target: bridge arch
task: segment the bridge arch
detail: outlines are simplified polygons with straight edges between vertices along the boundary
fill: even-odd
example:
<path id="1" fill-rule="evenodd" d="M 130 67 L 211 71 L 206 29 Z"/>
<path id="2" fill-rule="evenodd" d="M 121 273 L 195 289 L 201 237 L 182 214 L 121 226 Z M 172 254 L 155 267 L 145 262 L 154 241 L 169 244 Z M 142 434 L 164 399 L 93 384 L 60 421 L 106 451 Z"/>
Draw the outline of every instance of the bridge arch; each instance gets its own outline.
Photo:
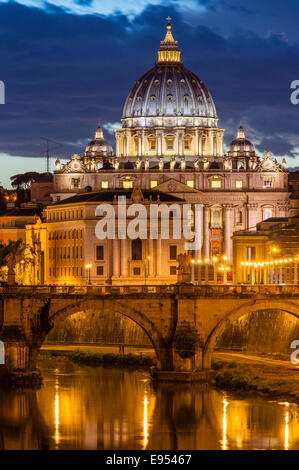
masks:
<path id="1" fill-rule="evenodd" d="M 259 300 L 252 303 L 244 304 L 228 312 L 218 323 L 212 330 L 207 339 L 203 349 L 203 369 L 210 369 L 211 365 L 212 355 L 218 340 L 224 332 L 231 324 L 233 322 L 239 318 L 247 314 L 259 311 L 272 310 L 279 310 L 292 315 L 299 319 L 299 305 L 293 302 L 282 300 L 276 300 L 271 302 L 271 300 Z"/>
<path id="2" fill-rule="evenodd" d="M 159 370 L 172 370 L 172 351 L 167 342 L 162 336 L 159 330 L 156 326 L 144 313 L 132 306 L 132 303 L 127 300 L 113 299 L 106 298 L 104 299 L 88 299 L 68 304 L 56 310 L 53 305 L 50 310 L 49 321 L 52 326 L 51 330 L 60 322 L 72 315 L 79 312 L 90 310 L 95 312 L 98 311 L 108 314 L 112 312 L 122 315 L 130 319 L 140 327 L 141 327 L 149 339 L 155 350 Z"/>

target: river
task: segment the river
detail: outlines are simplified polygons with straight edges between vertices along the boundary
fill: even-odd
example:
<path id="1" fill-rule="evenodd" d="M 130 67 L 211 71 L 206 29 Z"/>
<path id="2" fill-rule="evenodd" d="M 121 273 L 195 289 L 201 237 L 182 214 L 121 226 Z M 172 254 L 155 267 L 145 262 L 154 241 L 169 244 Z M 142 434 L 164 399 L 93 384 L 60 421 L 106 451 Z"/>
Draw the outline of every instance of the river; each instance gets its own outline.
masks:
<path id="1" fill-rule="evenodd" d="M 290 403 L 273 401 L 251 395 L 237 396 L 227 392 L 216 390 L 209 386 L 195 385 L 173 385 L 153 387 L 148 372 L 144 371 L 83 367 L 61 358 L 51 359 L 42 359 L 39 364 L 44 378 L 42 387 L 38 390 L 30 390 L 9 392 L 0 391 L 0 449 L 127 449 L 146 450 L 235 449 L 299 449 L 299 406 Z"/>

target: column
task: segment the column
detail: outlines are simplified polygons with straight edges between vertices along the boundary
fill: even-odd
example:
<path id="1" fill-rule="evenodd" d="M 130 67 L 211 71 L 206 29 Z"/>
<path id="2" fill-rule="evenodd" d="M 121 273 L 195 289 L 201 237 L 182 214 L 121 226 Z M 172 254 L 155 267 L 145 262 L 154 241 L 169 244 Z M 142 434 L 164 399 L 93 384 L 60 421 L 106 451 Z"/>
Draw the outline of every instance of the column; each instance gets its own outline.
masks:
<path id="1" fill-rule="evenodd" d="M 115 238 L 114 240 L 113 238 L 113 275 L 114 277 L 118 277 L 119 275 L 119 240 Z"/>
<path id="2" fill-rule="evenodd" d="M 249 203 L 246 205 L 247 209 L 247 230 L 254 231 L 252 230 L 256 230 L 256 224 L 258 220 L 257 215 L 258 208 L 258 204 L 256 203 Z"/>
<path id="3" fill-rule="evenodd" d="M 137 154 L 139 157 L 142 153 L 142 147 L 141 149 L 142 143 L 142 137 L 140 132 L 138 132 L 137 139 L 138 139 L 137 142 L 138 146 L 137 144 Z"/>
<path id="4" fill-rule="evenodd" d="M 232 260 L 231 248 L 232 244 L 231 238 L 232 234 L 232 213 L 233 205 L 229 204 L 225 204 L 224 207 L 224 248 L 225 254 L 228 258 L 228 263 L 231 264 Z"/>
<path id="5" fill-rule="evenodd" d="M 210 247 L 209 224 L 209 206 L 204 206 L 203 219 L 203 249 L 204 257 L 209 258 L 210 254 Z"/>
<path id="6" fill-rule="evenodd" d="M 150 238 L 148 240 L 148 256 L 152 257 L 150 258 L 148 266 L 149 266 L 149 277 L 153 276 L 153 269 L 154 255 L 153 244 L 153 240 L 154 239 Z"/>
<path id="7" fill-rule="evenodd" d="M 199 136 L 199 155 L 202 156 L 203 152 L 203 148 L 202 143 L 203 139 L 203 135 L 202 131 L 200 131 Z"/>
<path id="8" fill-rule="evenodd" d="M 162 258 L 162 247 L 161 234 L 159 229 L 158 238 L 156 241 L 156 274 L 157 276 L 161 276 L 161 270 L 162 262 L 161 256 Z"/>
<path id="9" fill-rule="evenodd" d="M 199 154 L 199 133 L 198 128 L 196 128 L 195 133 L 195 155 L 198 156 Z"/>
<path id="10" fill-rule="evenodd" d="M 213 156 L 214 154 L 213 138 L 213 132 L 211 131 L 209 132 L 210 148 L 210 155 Z"/>
<path id="11" fill-rule="evenodd" d="M 145 132 L 146 131 L 142 130 L 141 139 L 141 155 L 144 156 L 145 154 Z"/>
<path id="12" fill-rule="evenodd" d="M 128 240 L 126 239 L 121 239 L 121 276 L 126 277 L 128 277 Z"/>
<path id="13" fill-rule="evenodd" d="M 161 134 L 160 133 L 156 131 L 156 135 L 157 149 L 157 155 L 160 156 L 161 156 L 162 152 Z"/>

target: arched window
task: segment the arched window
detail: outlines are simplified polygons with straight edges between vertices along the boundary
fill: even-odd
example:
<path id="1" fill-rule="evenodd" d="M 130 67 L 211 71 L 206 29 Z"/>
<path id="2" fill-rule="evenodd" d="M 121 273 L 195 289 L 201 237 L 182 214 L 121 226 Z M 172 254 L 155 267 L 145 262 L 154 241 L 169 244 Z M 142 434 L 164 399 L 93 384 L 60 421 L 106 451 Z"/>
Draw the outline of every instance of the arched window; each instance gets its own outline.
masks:
<path id="1" fill-rule="evenodd" d="M 221 228 L 222 226 L 222 209 L 219 207 L 212 207 L 211 210 L 211 226 L 214 228 Z"/>
<path id="2" fill-rule="evenodd" d="M 271 207 L 264 207 L 263 210 L 263 220 L 265 220 L 271 218 L 273 215 L 273 208 Z"/>
<path id="3" fill-rule="evenodd" d="M 132 260 L 142 260 L 142 240 L 138 238 L 139 239 L 132 240 L 132 246 L 131 244 L 132 250 Z"/>

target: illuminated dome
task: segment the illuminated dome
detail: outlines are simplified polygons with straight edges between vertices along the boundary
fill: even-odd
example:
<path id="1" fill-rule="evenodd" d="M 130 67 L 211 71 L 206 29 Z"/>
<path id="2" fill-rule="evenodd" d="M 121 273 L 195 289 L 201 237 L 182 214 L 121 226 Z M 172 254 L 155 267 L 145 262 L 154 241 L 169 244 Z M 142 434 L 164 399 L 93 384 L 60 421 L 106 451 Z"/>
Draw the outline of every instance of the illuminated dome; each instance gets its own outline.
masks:
<path id="1" fill-rule="evenodd" d="M 163 127 L 182 126 L 190 126 L 217 127 L 217 115 L 213 99 L 204 83 L 192 72 L 185 68 L 181 60 L 178 48 L 178 42 L 174 40 L 171 30 L 171 26 L 168 22 L 166 37 L 160 44 L 160 49 L 158 53 L 158 60 L 153 68 L 142 76 L 135 84 L 131 90 L 124 105 L 122 119 L 123 127 L 151 127 L 154 123 Z"/>
<path id="2" fill-rule="evenodd" d="M 242 126 L 240 125 L 239 130 L 238 128 L 237 136 L 231 143 L 228 148 L 228 150 L 227 155 L 231 157 L 244 156 L 255 156 L 255 149 L 253 144 L 246 138 L 245 133 L 245 132 Z"/>
<path id="3" fill-rule="evenodd" d="M 113 149 L 111 145 L 105 140 L 102 129 L 99 124 L 96 130 L 95 134 L 94 139 L 89 142 L 85 150 L 85 157 L 95 158 L 98 157 L 108 157 L 113 156 Z"/>

